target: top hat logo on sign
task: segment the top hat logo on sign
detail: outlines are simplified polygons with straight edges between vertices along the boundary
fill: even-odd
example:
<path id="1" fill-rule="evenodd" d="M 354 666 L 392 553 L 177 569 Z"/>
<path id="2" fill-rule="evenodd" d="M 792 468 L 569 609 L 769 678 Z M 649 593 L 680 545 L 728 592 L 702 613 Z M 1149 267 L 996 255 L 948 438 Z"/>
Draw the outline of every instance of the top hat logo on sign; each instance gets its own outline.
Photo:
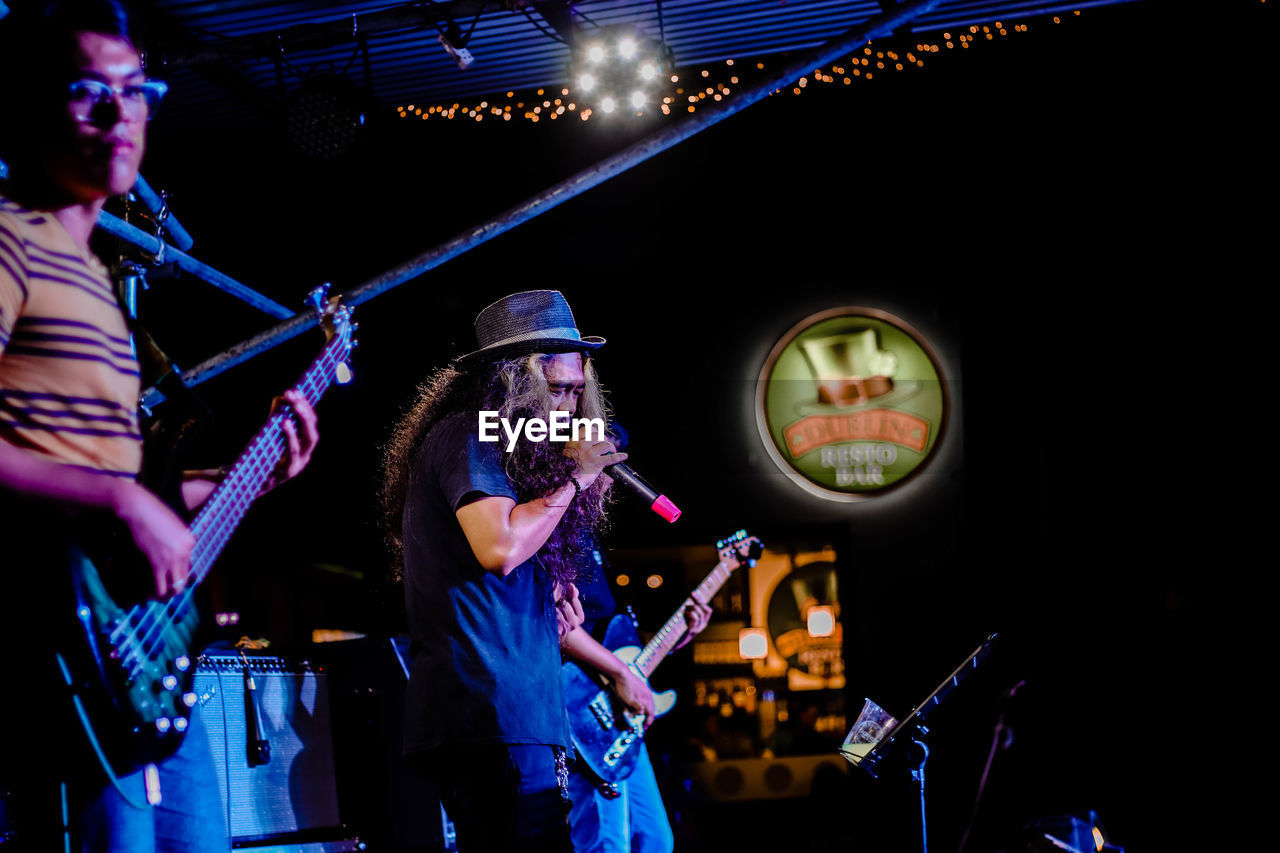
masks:
<path id="1" fill-rule="evenodd" d="M 768 356 L 757 385 L 756 416 L 761 436 L 772 459 L 787 476 L 810 493 L 830 500 L 855 501 L 881 494 L 901 484 L 925 464 L 941 435 L 947 412 L 946 389 L 936 360 L 921 336 L 898 318 L 874 309 L 848 307 L 829 310 L 805 319 L 785 334 Z"/>

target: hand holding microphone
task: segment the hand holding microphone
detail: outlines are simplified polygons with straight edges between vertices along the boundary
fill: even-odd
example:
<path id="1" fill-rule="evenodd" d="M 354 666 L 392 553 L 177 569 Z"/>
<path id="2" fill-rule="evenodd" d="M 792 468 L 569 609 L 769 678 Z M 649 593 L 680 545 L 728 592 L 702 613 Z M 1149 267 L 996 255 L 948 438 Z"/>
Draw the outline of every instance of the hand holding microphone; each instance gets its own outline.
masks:
<path id="1" fill-rule="evenodd" d="M 626 454 L 615 452 L 616 444 L 610 440 L 589 440 L 587 441 L 571 441 L 566 444 L 565 453 L 576 462 L 577 470 L 575 481 L 581 489 L 587 488 L 611 465 L 626 458 Z"/>

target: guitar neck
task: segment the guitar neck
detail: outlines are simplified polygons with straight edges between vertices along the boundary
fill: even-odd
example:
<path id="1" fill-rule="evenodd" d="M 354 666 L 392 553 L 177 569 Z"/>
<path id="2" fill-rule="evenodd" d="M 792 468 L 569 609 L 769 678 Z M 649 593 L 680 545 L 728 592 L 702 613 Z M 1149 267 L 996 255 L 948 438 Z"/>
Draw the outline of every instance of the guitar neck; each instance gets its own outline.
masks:
<path id="1" fill-rule="evenodd" d="M 633 664 L 645 678 L 648 678 L 661 662 L 680 641 L 688 629 L 683 604 L 667 621 L 638 655 Z M 690 597 L 704 603 L 708 602 L 723 585 L 732 573 L 734 566 L 721 561 L 694 590 Z"/>
<path id="2" fill-rule="evenodd" d="M 287 449 L 284 428 L 285 421 L 293 416 L 283 408 L 271 416 L 251 440 L 210 496 L 192 523 L 191 528 L 196 540 L 191 563 L 191 587 L 203 580 Z M 333 337 L 304 374 L 296 387 L 312 405 L 316 404 L 332 382 L 345 350 L 345 342 L 339 337 Z"/>

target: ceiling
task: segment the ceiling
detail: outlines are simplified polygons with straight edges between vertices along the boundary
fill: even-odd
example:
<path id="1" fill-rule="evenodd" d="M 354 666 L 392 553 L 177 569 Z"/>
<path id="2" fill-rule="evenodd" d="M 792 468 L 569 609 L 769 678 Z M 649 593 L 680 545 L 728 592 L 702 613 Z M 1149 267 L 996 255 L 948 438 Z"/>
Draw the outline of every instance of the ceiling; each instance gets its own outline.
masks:
<path id="1" fill-rule="evenodd" d="M 460 0 L 398 4 L 384 0 L 294 0 L 285 3 L 260 0 L 144 0 L 136 4 L 145 23 L 150 73 L 168 80 L 173 92 L 165 108 L 167 121 L 187 125 L 224 124 L 231 119 L 275 114 L 287 96 L 316 74 L 338 74 L 371 91 L 377 103 L 389 109 L 408 103 L 435 104 L 566 83 L 569 52 L 565 34 L 609 25 L 632 24 L 669 45 L 677 69 L 727 59 L 754 59 L 815 47 L 880 14 L 887 0 L 581 0 Z M 960 26 L 1023 20 L 1129 0 L 946 0 L 908 25 L 911 33 L 925 36 Z M 464 70 L 438 40 L 453 25 L 454 42 L 468 50 L 474 60 Z"/>

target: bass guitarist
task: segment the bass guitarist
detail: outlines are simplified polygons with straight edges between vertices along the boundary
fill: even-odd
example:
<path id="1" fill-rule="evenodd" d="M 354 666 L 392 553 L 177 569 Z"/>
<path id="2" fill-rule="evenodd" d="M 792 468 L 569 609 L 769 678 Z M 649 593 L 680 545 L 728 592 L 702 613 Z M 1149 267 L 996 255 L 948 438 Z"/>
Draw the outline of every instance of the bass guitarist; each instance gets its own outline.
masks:
<path id="1" fill-rule="evenodd" d="M 139 581 L 156 599 L 168 599 L 185 589 L 195 540 L 181 512 L 200 506 L 220 481 L 217 472 L 193 473 L 181 485 L 182 505 L 177 512 L 136 479 L 143 463 L 138 407 L 141 379 L 127 321 L 106 268 L 90 249 L 90 236 L 107 199 L 130 191 L 138 176 L 149 121 L 166 87 L 145 77 L 128 13 L 113 0 L 22 4 L 0 23 L 0 154 L 10 167 L 9 181 L 0 185 L 0 515 L 0 616 L 15 644 L 5 674 L 1 764 L 14 798 L 12 834 L 22 850 L 70 849 L 64 830 L 86 851 L 227 850 L 226 827 L 208 743 L 196 708 L 178 751 L 151 769 L 120 777 L 118 787 L 107 785 L 72 709 L 65 681 L 55 672 L 53 625 L 69 616 L 65 557 L 69 523 L 92 516 L 113 516 L 121 522 L 151 571 Z M 287 450 L 265 488 L 295 476 L 308 464 L 318 437 L 315 413 L 305 397 L 293 390 L 284 394 L 297 425 L 285 418 Z M 71 818 L 63 827 L 69 798 Z"/>
<path id="2" fill-rule="evenodd" d="M 672 853 L 674 837 L 647 750 L 642 742 L 632 774 L 612 787 L 602 783 L 581 758 L 570 767 L 569 788 L 573 804 L 570 816 L 572 839 L 576 853 L 627 853 Z M 649 685 L 599 641 L 617 608 L 605 572 L 606 560 L 598 540 L 585 550 L 589 564 L 582 569 L 578 582 L 585 616 L 584 623 L 565 637 L 562 647 L 568 657 L 588 669 L 604 675 L 618 700 L 637 715 L 643 715 L 642 725 L 647 729 L 654 719 L 654 697 Z M 712 612 L 709 606 L 691 598 L 685 607 L 688 630 L 675 649 L 683 646 L 706 627 Z M 625 437 L 614 443 L 625 444 Z"/>

